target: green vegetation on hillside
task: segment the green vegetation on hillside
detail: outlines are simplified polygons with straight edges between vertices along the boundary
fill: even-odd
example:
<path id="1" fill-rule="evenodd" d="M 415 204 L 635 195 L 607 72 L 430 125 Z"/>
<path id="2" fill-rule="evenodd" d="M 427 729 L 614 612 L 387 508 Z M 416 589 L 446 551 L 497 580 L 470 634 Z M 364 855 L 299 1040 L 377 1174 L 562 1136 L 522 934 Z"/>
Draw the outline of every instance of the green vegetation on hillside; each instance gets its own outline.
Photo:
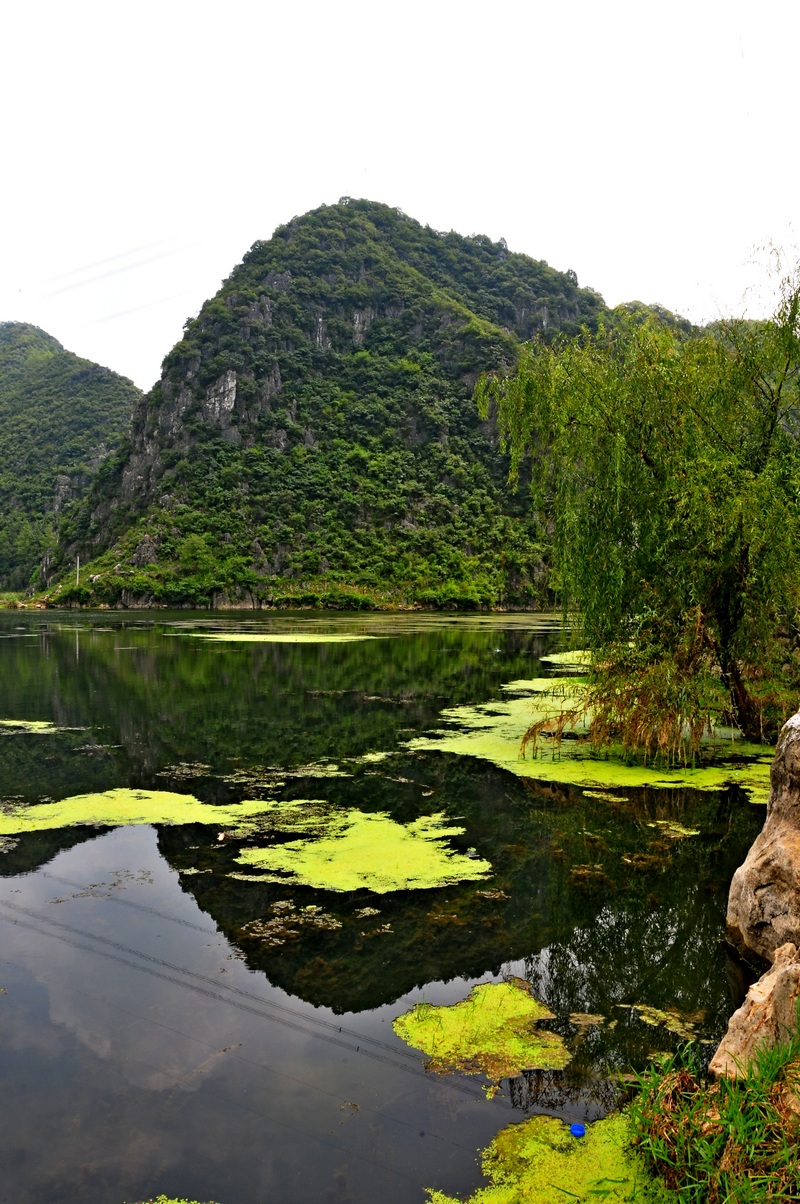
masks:
<path id="1" fill-rule="evenodd" d="M 605 307 L 596 293 L 578 287 L 573 273 L 562 273 L 483 237 L 436 233 L 386 205 L 345 199 L 281 226 L 269 241 L 256 243 L 165 359 L 162 379 L 137 408 L 130 443 L 102 468 L 89 500 L 62 528 L 63 563 L 94 558 L 79 586 L 67 582 L 54 601 L 209 605 L 223 600 L 359 607 L 393 601 L 468 606 L 527 601 L 543 594 L 541 540 L 525 484 L 508 487 L 508 460 L 499 452 L 494 424 L 480 422 L 471 393 L 480 371 L 512 369 L 524 340 L 593 328 Z"/>
<path id="2" fill-rule="evenodd" d="M 591 737 L 600 744 L 620 738 L 626 747 L 673 758 L 681 755 L 686 735 L 693 751 L 716 720 L 730 721 L 752 740 L 772 732 L 795 707 L 800 680 L 800 396 L 800 287 L 788 279 L 781 304 L 772 320 L 757 323 L 729 322 L 688 338 L 666 323 L 631 321 L 551 348 L 540 343 L 525 351 L 513 376 L 484 378 L 478 390 L 484 413 L 495 410 L 516 471 L 524 464 L 532 479 L 536 504 L 554 523 L 553 561 L 564 596 L 580 612 L 585 645 L 594 655 L 581 713 L 591 713 Z"/>
<path id="3" fill-rule="evenodd" d="M 140 392 L 129 380 L 68 352 L 52 336 L 29 324 L 0 322 L 0 587 L 21 591 L 35 578 L 42 561 L 53 553 L 59 516 L 66 514 L 83 495 L 99 464 L 122 436 Z"/>

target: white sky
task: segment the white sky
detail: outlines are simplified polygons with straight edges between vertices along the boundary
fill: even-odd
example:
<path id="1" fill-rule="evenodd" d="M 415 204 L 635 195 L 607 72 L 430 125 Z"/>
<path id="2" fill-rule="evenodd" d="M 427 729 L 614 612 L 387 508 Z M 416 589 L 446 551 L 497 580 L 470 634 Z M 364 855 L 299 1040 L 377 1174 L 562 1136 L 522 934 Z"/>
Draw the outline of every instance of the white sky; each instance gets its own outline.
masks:
<path id="1" fill-rule="evenodd" d="M 769 241 L 797 255 L 796 209 L 800 180 L 796 88 L 800 22 L 799 0 L 669 0 L 526 0 L 407 0 L 391 4 L 358 0 L 0 0 L 0 102 L 2 109 L 0 216 L 0 320 L 33 321 L 73 350 L 150 386 L 188 316 L 194 315 L 257 238 L 268 238 L 279 223 L 346 194 L 392 204 L 437 229 L 486 234 L 563 270 L 571 267 L 611 304 L 630 299 L 659 302 L 698 321 L 743 309 L 744 293 L 766 279 Z M 746 294 L 749 313 L 766 304 L 762 292 Z"/>

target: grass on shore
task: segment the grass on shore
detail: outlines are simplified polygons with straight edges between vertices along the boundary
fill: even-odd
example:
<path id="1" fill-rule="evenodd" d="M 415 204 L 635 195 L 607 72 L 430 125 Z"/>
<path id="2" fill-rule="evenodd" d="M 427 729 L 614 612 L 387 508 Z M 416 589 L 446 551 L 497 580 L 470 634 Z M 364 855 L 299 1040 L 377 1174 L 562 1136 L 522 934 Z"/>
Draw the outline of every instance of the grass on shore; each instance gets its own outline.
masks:
<path id="1" fill-rule="evenodd" d="M 753 1204 L 800 1199 L 800 1168 L 798 1164 L 798 1141 L 800 1137 L 800 1033 L 783 1044 L 759 1050 L 746 1078 L 709 1083 L 701 1073 L 697 1049 L 690 1043 L 640 1077 L 638 1094 L 628 1114 L 636 1147 L 649 1169 L 663 1181 L 681 1204 Z"/>

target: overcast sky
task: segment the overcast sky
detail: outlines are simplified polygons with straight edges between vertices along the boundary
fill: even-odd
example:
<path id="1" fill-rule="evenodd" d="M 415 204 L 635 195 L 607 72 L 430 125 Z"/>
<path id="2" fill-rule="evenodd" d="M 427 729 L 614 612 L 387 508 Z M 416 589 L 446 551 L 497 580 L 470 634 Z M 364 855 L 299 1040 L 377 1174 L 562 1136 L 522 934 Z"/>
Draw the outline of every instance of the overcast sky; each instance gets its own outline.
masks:
<path id="1" fill-rule="evenodd" d="M 181 330 L 252 244 L 295 215 L 348 194 L 385 202 L 438 229 L 487 234 L 563 270 L 571 268 L 611 304 L 633 299 L 659 302 L 698 321 L 764 305 L 769 241 L 797 256 L 798 155 L 796 63 L 800 38 L 798 0 L 655 2 L 536 0 L 362 2 L 263 0 L 0 0 L 3 188 L 0 194 L 0 320 L 33 321 L 77 353 L 108 365 L 148 389 Z"/>

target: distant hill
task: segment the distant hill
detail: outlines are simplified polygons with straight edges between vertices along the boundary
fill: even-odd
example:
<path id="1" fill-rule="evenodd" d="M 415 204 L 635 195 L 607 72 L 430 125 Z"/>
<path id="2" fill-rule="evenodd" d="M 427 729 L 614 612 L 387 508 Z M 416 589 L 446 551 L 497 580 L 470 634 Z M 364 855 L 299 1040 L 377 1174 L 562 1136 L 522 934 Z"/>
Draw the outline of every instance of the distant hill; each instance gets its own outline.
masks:
<path id="1" fill-rule="evenodd" d="M 481 370 L 512 366 L 522 340 L 575 333 L 609 313 L 598 293 L 579 287 L 576 278 L 483 237 L 437 232 L 385 205 L 346 198 L 282 225 L 269 240 L 256 243 L 164 360 L 161 380 L 137 406 L 129 442 L 102 466 L 85 502 L 62 526 L 62 565 L 93 559 L 79 587 L 64 585 L 54 599 L 136 605 L 307 603 L 355 605 L 386 601 L 473 605 L 530 601 L 540 591 L 541 563 L 539 536 L 524 483 L 511 490 L 493 426 L 479 421 L 471 391 Z"/>
<path id="2" fill-rule="evenodd" d="M 118 444 L 141 393 L 129 380 L 66 351 L 56 339 L 34 326 L 22 323 L 0 322 L 0 588 L 22 591 L 33 580 L 39 585 L 37 569 L 54 550 L 58 519 L 82 496 L 106 454 Z"/>

